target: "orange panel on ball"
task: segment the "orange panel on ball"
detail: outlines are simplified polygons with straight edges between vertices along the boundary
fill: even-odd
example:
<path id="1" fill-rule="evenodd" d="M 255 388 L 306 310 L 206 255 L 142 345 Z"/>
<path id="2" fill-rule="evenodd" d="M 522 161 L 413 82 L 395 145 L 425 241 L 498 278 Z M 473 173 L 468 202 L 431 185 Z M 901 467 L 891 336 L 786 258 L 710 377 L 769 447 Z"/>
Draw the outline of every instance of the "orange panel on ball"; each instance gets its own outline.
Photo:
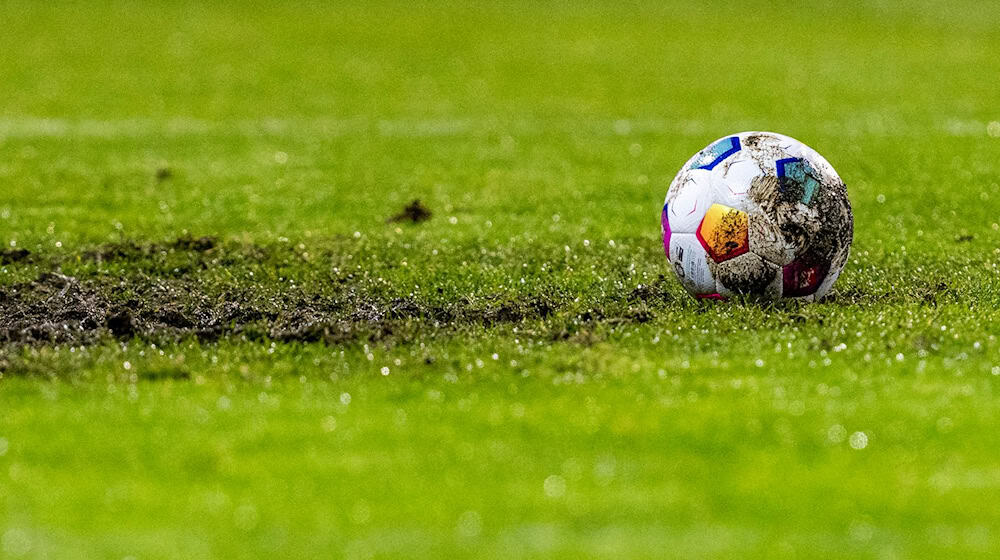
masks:
<path id="1" fill-rule="evenodd" d="M 721 204 L 713 204 L 707 211 L 696 232 L 697 237 L 711 258 L 716 262 L 722 262 L 745 253 L 749 250 L 749 218 L 747 213 Z"/>

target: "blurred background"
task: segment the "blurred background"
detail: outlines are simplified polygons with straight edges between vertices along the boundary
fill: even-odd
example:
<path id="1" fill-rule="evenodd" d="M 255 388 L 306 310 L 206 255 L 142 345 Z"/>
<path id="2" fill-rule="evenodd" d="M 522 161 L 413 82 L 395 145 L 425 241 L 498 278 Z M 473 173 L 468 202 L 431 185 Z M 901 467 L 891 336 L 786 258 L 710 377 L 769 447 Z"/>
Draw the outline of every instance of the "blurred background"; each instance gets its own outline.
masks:
<path id="1" fill-rule="evenodd" d="M 798 138 L 825 154 L 851 186 L 863 241 L 866 227 L 919 229 L 961 207 L 976 220 L 980 194 L 996 191 L 990 154 L 997 154 L 1000 23 L 998 4 L 973 2 L 489 2 L 330 2 L 275 4 L 252 2 L 40 2 L 9 0 L 0 5 L 0 186 L 5 190 L 0 215 L 7 240 L 36 247 L 130 236 L 165 236 L 182 228 L 208 234 L 265 236 L 381 231 L 383 221 L 414 197 L 460 222 L 455 234 L 476 237 L 488 221 L 510 235 L 550 225 L 557 212 L 579 227 L 563 234 L 656 235 L 656 213 L 672 174 L 689 155 L 718 136 L 744 129 L 775 130 Z M 955 181 L 982 183 L 982 189 L 954 190 Z M 948 168 L 947 181 L 924 170 Z"/>

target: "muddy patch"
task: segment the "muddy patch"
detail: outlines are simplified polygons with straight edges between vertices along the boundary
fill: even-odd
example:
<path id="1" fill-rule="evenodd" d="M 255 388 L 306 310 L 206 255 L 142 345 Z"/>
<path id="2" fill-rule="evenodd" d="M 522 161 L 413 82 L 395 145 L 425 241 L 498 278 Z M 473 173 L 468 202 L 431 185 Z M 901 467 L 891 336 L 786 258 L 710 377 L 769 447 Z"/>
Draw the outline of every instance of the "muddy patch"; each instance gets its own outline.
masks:
<path id="1" fill-rule="evenodd" d="M 428 304 L 412 298 L 383 299 L 354 292 L 336 296 L 275 292 L 268 295 L 235 292 L 223 297 L 202 291 L 198 282 L 179 279 L 124 280 L 113 284 L 104 284 L 46 272 L 33 281 L 0 288 L 0 344 L 92 344 L 109 337 L 124 339 L 142 337 L 158 340 L 172 340 L 190 337 L 211 341 L 228 336 L 289 341 L 341 343 L 356 340 L 380 340 L 392 335 L 430 331 L 445 333 L 464 327 L 491 327 L 549 318 L 563 307 L 559 302 L 545 297 L 533 297 L 517 301 L 494 299 L 466 299 L 444 304 Z M 663 299 L 651 291 L 648 298 L 654 302 Z M 124 301 L 115 294 L 129 294 Z"/>
<path id="2" fill-rule="evenodd" d="M 0 251 L 0 264 L 5 265 L 18 262 L 23 261 L 29 258 L 31 254 L 27 249 L 8 249 L 6 250 Z"/>
<path id="3" fill-rule="evenodd" d="M 398 213 L 388 218 L 387 223 L 394 223 L 405 222 L 410 223 L 418 223 L 426 221 L 432 217 L 432 213 L 426 206 L 422 204 L 420 200 L 414 200 L 406 206 Z"/>
<path id="4" fill-rule="evenodd" d="M 418 337 L 444 335 L 505 326 L 517 326 L 543 336 L 552 331 L 561 332 L 567 324 L 586 324 L 593 328 L 646 322 L 675 301 L 663 276 L 650 285 L 634 284 L 581 314 L 577 295 L 552 290 L 515 298 L 494 295 L 470 295 L 450 300 L 422 296 L 392 297 L 380 283 L 371 283 L 353 275 L 310 269 L 316 275 L 309 288 L 278 281 L 241 281 L 238 276 L 265 261 L 257 270 L 289 266 L 285 260 L 302 258 L 295 245 L 267 246 L 221 244 L 212 237 L 187 236 L 161 243 L 118 242 L 95 247 L 79 253 L 46 258 L 33 255 L 31 266 L 46 269 L 31 280 L 0 286 L 0 348 L 30 345 L 90 345 L 109 340 L 138 338 L 167 342 L 190 338 L 207 341 L 230 337 L 248 340 L 319 342 L 338 344 L 362 341 L 404 342 Z M 67 263 L 74 263 L 77 276 L 60 272 Z M 219 280 L 222 268 L 233 275 L 233 280 Z M 336 255 L 324 255 L 322 261 L 336 260 Z M 108 273 L 108 268 L 124 272 Z"/>

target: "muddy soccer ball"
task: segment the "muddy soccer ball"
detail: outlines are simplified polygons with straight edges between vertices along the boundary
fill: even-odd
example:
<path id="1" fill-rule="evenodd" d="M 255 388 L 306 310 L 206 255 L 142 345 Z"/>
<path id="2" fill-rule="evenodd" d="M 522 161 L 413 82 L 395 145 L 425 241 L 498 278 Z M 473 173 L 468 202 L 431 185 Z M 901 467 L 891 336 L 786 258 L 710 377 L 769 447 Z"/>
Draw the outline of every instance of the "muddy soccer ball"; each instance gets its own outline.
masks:
<path id="1" fill-rule="evenodd" d="M 853 219 L 845 185 L 833 168 L 818 152 L 787 136 L 764 132 L 743 132 L 717 140 L 690 159 L 672 181 L 666 196 L 661 219 L 665 253 L 684 288 L 696 298 L 724 299 L 735 294 L 770 299 L 787 298 L 818 299 L 827 294 L 846 263 L 853 235 Z"/>

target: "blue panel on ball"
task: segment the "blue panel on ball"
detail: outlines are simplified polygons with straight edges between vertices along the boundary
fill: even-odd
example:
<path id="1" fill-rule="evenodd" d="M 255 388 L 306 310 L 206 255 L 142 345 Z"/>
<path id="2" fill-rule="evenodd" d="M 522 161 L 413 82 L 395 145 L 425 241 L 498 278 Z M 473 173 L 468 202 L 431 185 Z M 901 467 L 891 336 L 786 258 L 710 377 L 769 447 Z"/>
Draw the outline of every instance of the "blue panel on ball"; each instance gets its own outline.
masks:
<path id="1" fill-rule="evenodd" d="M 801 203 L 808 205 L 820 183 L 809 173 L 809 168 L 805 161 L 799 158 L 784 158 L 776 161 L 776 170 L 779 181 L 779 186 L 782 192 L 794 185 L 799 186 L 802 190 Z"/>
<path id="2" fill-rule="evenodd" d="M 701 152 L 691 166 L 692 169 L 702 169 L 711 170 L 725 159 L 739 151 L 741 148 L 739 137 L 735 136 L 723 139 L 710 146 Z"/>

